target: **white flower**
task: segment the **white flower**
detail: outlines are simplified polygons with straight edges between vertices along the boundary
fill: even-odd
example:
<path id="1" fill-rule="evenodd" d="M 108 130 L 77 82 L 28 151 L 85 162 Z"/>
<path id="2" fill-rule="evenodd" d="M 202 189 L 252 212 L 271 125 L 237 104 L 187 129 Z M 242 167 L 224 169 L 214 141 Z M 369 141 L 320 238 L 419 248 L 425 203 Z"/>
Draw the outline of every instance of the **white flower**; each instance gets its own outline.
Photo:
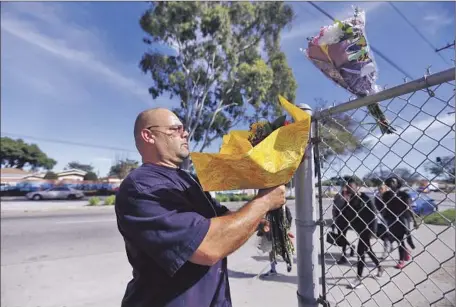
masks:
<path id="1" fill-rule="evenodd" d="M 334 44 L 339 42 L 343 35 L 344 34 L 337 24 L 333 24 L 324 28 L 323 34 L 318 40 L 318 45 L 329 45 Z"/>

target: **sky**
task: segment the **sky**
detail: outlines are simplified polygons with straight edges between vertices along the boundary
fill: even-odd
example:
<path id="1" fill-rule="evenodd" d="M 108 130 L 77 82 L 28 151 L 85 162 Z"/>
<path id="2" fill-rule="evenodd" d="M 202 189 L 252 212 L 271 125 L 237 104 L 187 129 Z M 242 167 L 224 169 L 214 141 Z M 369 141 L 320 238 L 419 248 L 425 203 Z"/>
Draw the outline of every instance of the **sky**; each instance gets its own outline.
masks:
<path id="1" fill-rule="evenodd" d="M 134 120 L 138 113 L 147 108 L 176 106 L 179 102 L 166 96 L 153 100 L 148 91 L 150 77 L 140 71 L 138 64 L 147 47 L 142 41 L 144 35 L 139 25 L 139 17 L 149 6 L 145 2 L 49 2 L 3 3 L 1 13 L 1 135 L 13 137 L 22 136 L 25 141 L 35 143 L 49 156 L 59 161 L 53 170 L 60 171 L 72 160 L 92 165 L 101 176 L 106 175 L 115 159 L 126 158 L 141 160 L 135 149 L 132 133 Z M 407 103 L 399 99 L 383 102 L 382 107 L 388 107 L 387 116 L 399 129 L 401 136 L 385 136 L 379 139 L 378 130 L 365 136 L 374 145 L 371 150 L 334 162 L 323 177 L 329 177 L 337 173 L 355 172 L 362 176 L 381 161 L 388 167 L 406 166 L 423 172 L 423 160 L 454 153 L 454 114 L 448 115 L 454 105 L 454 84 L 444 84 L 436 90 L 436 98 L 430 98 L 426 92 L 415 93 Z M 455 49 L 440 51 L 445 63 L 387 2 L 318 2 L 319 6 L 338 19 L 344 19 L 352 14 L 351 6 L 355 4 L 366 11 L 366 29 L 369 42 L 415 79 L 422 77 L 428 64 L 432 73 L 450 68 Z M 308 61 L 300 49 L 307 47 L 306 38 L 318 33 L 321 26 L 331 24 L 329 19 L 306 2 L 292 2 L 296 16 L 290 29 L 283 31 L 281 44 L 298 84 L 296 102 L 316 106 L 315 99 L 323 99 L 332 105 L 350 100 L 350 94 L 325 77 Z M 435 47 L 442 47 L 455 38 L 454 2 L 396 2 L 396 6 L 423 34 Z M 403 75 L 376 55 L 380 86 L 392 87 L 404 82 Z M 218 152 L 220 140 L 215 142 L 207 151 Z M 360 119 L 366 110 L 357 110 L 353 116 Z M 49 140 L 60 140 L 66 143 L 53 142 Z M 369 127 L 363 124 L 361 130 Z"/>

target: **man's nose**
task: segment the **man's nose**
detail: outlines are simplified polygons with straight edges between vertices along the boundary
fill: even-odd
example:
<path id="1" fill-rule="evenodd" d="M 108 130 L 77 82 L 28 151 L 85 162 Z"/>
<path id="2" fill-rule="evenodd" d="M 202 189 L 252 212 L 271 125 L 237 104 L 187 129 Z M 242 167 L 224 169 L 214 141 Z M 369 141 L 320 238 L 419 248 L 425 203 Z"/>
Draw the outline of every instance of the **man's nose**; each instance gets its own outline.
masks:
<path id="1" fill-rule="evenodd" d="M 184 130 L 182 136 L 184 138 L 188 138 L 189 134 L 188 130 L 184 128 Z"/>

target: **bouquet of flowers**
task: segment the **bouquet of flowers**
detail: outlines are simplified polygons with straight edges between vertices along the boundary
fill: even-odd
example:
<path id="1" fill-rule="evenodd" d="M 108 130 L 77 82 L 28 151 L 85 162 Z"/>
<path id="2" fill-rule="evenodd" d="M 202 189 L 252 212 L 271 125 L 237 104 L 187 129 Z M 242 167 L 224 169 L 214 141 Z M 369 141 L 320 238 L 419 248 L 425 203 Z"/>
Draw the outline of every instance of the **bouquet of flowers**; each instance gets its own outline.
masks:
<path id="1" fill-rule="evenodd" d="M 376 84 L 377 74 L 377 67 L 370 49 L 368 43 L 365 32 L 365 12 L 355 8 L 355 12 L 353 17 L 342 21 L 336 20 L 333 25 L 322 27 L 318 35 L 308 39 L 308 48 L 304 51 L 307 58 L 329 78 L 358 97 L 362 97 L 376 93 L 380 90 Z M 368 106 L 368 110 L 374 118 L 382 133 L 392 134 L 395 130 L 389 123 L 377 102 Z"/>
<path id="2" fill-rule="evenodd" d="M 289 231 L 291 227 L 291 217 L 287 215 L 287 211 L 282 208 L 281 208 L 268 212 L 266 219 L 269 223 L 269 233 L 263 235 L 263 239 L 271 243 L 273 261 L 275 261 L 275 256 L 280 255 L 287 265 L 287 271 L 290 272 L 292 268 L 292 255 L 294 252 L 294 247 L 289 235 Z M 250 134 L 248 138 L 252 146 L 256 146 L 269 136 L 274 131 L 283 126 L 287 126 L 291 123 L 286 120 L 286 116 L 282 116 L 271 122 L 265 121 L 252 124 L 249 129 Z"/>
<path id="3" fill-rule="evenodd" d="M 219 153 L 211 153 L 191 152 L 191 159 L 204 191 L 222 191 L 252 189 L 263 189 L 284 184 L 289 182 L 302 161 L 309 139 L 311 118 L 309 114 L 289 102 L 283 97 L 279 95 L 279 101 L 282 107 L 294 121 L 289 123 L 283 116 L 272 122 L 264 122 L 253 124 L 250 130 L 233 130 L 224 136 Z"/>

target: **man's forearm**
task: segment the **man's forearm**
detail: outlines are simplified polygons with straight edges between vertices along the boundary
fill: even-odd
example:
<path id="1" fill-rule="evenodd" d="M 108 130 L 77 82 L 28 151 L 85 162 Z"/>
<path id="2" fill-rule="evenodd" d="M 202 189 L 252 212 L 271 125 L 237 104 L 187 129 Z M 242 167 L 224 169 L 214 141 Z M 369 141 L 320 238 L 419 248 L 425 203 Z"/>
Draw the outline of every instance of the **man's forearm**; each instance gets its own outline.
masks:
<path id="1" fill-rule="evenodd" d="M 260 200 L 253 200 L 238 210 L 220 217 L 212 218 L 209 230 L 205 238 L 199 247 L 205 254 L 210 253 L 212 258 L 223 259 L 244 244 L 252 235 L 257 229 L 258 225 L 268 210 L 268 206 Z"/>

